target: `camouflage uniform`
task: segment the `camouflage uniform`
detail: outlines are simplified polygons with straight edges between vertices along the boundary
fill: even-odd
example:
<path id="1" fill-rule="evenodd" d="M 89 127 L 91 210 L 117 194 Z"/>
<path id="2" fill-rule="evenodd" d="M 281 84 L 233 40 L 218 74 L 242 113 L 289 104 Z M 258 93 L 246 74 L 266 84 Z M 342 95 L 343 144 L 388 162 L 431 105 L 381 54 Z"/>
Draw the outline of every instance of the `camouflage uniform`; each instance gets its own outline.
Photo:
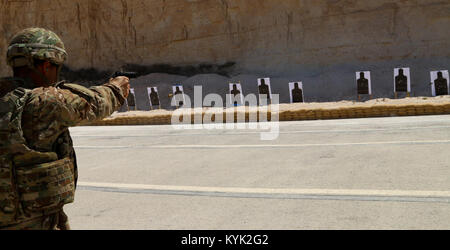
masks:
<path id="1" fill-rule="evenodd" d="M 50 229 L 63 228 L 68 225 L 67 218 L 63 211 L 63 205 L 73 202 L 77 177 L 77 166 L 75 153 L 68 128 L 73 126 L 84 125 L 109 116 L 120 108 L 125 101 L 124 93 L 120 87 L 110 83 L 100 86 L 88 88 L 79 85 L 61 82 L 51 87 L 32 89 L 33 83 L 23 79 L 14 78 L 0 79 L 0 229 Z M 49 61 L 59 66 L 65 61 L 66 57 L 64 46 L 60 40 L 54 33 L 42 29 L 34 28 L 23 31 L 15 36 L 8 51 L 8 64 L 14 67 L 28 66 L 33 68 L 33 58 Z"/>

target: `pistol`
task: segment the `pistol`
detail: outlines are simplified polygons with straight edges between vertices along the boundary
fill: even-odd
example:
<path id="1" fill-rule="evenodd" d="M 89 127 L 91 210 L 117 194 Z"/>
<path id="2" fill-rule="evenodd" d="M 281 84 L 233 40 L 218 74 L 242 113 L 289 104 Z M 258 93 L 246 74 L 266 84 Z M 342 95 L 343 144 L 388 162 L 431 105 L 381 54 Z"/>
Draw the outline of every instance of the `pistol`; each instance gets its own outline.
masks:
<path id="1" fill-rule="evenodd" d="M 131 79 L 132 78 L 137 78 L 137 72 L 128 72 L 116 71 L 112 76 L 112 78 L 117 78 L 115 77 L 123 76 L 127 77 Z"/>

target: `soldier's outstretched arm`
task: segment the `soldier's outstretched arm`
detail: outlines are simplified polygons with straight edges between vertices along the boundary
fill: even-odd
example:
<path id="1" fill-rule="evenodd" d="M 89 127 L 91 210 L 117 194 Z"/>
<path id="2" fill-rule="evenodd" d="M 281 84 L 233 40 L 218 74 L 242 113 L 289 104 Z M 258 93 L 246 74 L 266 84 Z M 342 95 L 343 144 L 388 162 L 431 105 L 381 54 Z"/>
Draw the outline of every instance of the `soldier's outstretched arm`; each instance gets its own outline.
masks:
<path id="1" fill-rule="evenodd" d="M 122 106 L 129 94 L 129 79 L 126 77 L 117 77 L 102 85 L 89 88 L 80 85 L 68 83 L 62 83 L 56 87 L 42 88 L 34 89 L 27 104 L 29 111 L 34 110 L 34 116 L 39 119 L 43 119 L 53 121 L 57 127 L 63 126 L 68 127 L 80 125 L 85 125 L 100 120 L 109 116 L 116 111 Z"/>

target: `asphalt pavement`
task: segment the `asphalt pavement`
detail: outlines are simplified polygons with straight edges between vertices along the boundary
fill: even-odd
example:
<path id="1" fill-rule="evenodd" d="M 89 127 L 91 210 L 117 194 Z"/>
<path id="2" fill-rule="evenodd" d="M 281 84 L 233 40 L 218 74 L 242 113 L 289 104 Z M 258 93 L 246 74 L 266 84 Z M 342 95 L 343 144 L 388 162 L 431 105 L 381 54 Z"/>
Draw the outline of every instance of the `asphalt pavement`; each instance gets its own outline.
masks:
<path id="1" fill-rule="evenodd" d="M 178 129 L 168 126 L 77 127 L 71 129 L 79 165 L 79 183 L 74 204 L 65 206 L 73 229 L 307 229 L 450 229 L 450 116 L 421 116 L 319 121 L 281 122 L 278 139 L 271 141 L 261 140 L 262 129 Z"/>

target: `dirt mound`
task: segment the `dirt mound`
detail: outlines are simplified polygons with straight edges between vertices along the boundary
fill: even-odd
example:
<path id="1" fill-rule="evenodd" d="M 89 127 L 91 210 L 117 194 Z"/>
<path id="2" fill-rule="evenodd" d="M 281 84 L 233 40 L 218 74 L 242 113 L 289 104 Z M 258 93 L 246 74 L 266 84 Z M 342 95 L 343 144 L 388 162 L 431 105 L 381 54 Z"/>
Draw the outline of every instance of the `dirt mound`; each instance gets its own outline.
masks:
<path id="1" fill-rule="evenodd" d="M 365 102 L 344 101 L 324 103 L 307 103 L 289 104 L 271 105 L 263 109 L 258 107 L 220 108 L 216 108 L 180 109 L 179 111 L 191 116 L 194 122 L 194 116 L 216 113 L 214 115 L 222 115 L 224 121 L 226 121 L 226 114 L 230 112 L 236 115 L 242 114 L 246 116 L 246 122 L 251 117 L 256 115 L 261 112 L 268 112 L 269 119 L 274 119 L 278 116 L 279 121 L 291 121 L 306 120 L 329 119 L 362 118 L 370 117 L 403 116 L 432 115 L 450 114 L 450 96 L 441 96 L 439 97 L 422 97 L 399 99 L 394 100 L 385 98 L 372 100 Z M 99 122 L 93 125 L 170 125 L 173 117 L 174 111 L 164 110 L 146 111 L 137 111 L 122 113 L 114 113 L 111 117 Z M 203 122 L 210 122 L 210 119 Z M 213 117 L 212 121 L 216 120 Z"/>

